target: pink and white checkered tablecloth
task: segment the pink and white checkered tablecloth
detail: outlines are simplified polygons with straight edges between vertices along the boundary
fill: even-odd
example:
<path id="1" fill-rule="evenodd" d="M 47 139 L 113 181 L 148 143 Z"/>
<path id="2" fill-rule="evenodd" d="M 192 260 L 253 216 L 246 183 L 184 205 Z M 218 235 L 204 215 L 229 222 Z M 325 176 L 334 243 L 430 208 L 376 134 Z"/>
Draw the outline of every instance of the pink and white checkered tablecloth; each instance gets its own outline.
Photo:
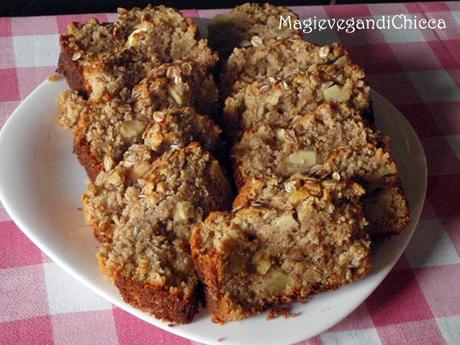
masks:
<path id="1" fill-rule="evenodd" d="M 351 34 L 331 31 L 313 34 L 312 39 L 322 42 L 341 40 L 349 50 L 355 62 L 365 67 L 371 85 L 388 99 L 405 115 L 419 135 L 427 154 L 429 171 L 428 193 L 422 219 L 408 248 L 395 268 L 376 291 L 347 319 L 328 331 L 301 344 L 398 344 L 460 344 L 460 24 L 460 2 L 430 4 L 426 3 L 336 6 L 298 7 L 293 9 L 302 17 L 347 18 L 352 16 L 366 18 L 403 13 L 418 17 L 443 18 L 447 25 L 447 30 L 384 30 L 362 31 Z M 137 319 L 100 298 L 65 273 L 38 250 L 19 230 L 0 205 L 0 344 L 191 344 L 188 340 L 172 335 Z M 0 18 L 0 126 L 4 122 L 21 101 L 55 69 L 59 51 L 58 40 L 59 34 L 70 20 L 82 21 L 91 16 L 85 15 L 18 18 Z M 199 11 L 189 10 L 187 16 L 211 17 L 219 11 L 209 10 Z M 114 14 L 97 14 L 102 21 L 113 20 Z"/>

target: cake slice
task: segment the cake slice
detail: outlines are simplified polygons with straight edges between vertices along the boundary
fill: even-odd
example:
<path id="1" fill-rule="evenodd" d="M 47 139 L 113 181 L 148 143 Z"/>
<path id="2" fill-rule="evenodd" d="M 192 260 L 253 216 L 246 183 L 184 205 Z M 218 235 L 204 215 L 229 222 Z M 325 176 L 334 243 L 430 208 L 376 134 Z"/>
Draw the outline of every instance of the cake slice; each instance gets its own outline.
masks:
<path id="1" fill-rule="evenodd" d="M 370 109 L 370 89 L 365 80 L 365 73 L 361 68 L 353 64 L 337 65 L 324 63 L 312 65 L 303 72 L 297 73 L 288 78 L 279 80 L 272 78 L 265 80 L 256 81 L 237 91 L 230 97 L 226 99 L 223 114 L 223 122 L 229 135 L 233 140 L 237 140 L 243 131 L 265 124 L 269 125 L 286 126 L 296 116 L 314 110 L 319 104 L 344 102 L 357 111 L 364 113 Z"/>
<path id="2" fill-rule="evenodd" d="M 357 164 L 362 163 L 357 156 L 355 161 L 343 161 L 343 166 L 338 164 L 327 169 L 321 167 L 338 151 L 346 147 L 356 148 L 366 146 L 373 147 L 374 152 L 378 151 L 379 139 L 379 133 L 370 129 L 362 118 L 359 112 L 354 110 L 343 104 L 322 104 L 313 111 L 299 115 L 292 119 L 290 123 L 282 126 L 263 124 L 245 132 L 240 141 L 233 146 L 232 155 L 235 171 L 235 178 L 237 185 L 241 187 L 245 183 L 252 178 L 272 177 L 285 178 L 297 173 L 304 173 L 312 176 L 320 170 L 340 174 L 348 168 L 348 164 Z M 396 174 L 396 166 L 387 153 L 382 158 L 390 173 Z M 367 164 L 371 171 L 378 159 L 374 158 L 373 164 Z M 269 117 L 266 122 L 271 122 Z"/>
<path id="3" fill-rule="evenodd" d="M 114 26 L 110 23 L 101 24 L 97 19 L 90 19 L 85 23 L 70 22 L 65 31 L 60 37 L 60 46 L 61 50 L 58 63 L 60 71 L 64 74 L 71 89 L 87 96 L 91 91 L 91 87 L 89 77 L 92 73 L 92 64 L 96 68 L 101 68 L 105 61 L 111 61 L 111 53 L 119 49 L 119 45 L 114 35 Z"/>
<path id="4" fill-rule="evenodd" d="M 180 141 L 174 144 L 188 143 L 192 140 L 200 140 L 204 144 L 211 144 L 213 147 L 205 145 L 207 149 L 214 150 L 220 130 L 209 117 L 202 116 L 188 106 L 194 106 L 202 110 L 214 110 L 217 99 L 217 89 L 211 77 L 208 77 L 200 66 L 192 62 L 185 61 L 172 64 L 165 64 L 154 69 L 151 76 L 136 86 L 133 97 L 129 92 L 117 96 L 105 101 L 84 100 L 83 97 L 69 91 L 64 91 L 59 98 L 60 123 L 67 127 L 71 127 L 74 134 L 74 151 L 92 181 L 100 171 L 110 169 L 121 159 L 123 154 L 132 144 L 139 143 L 142 139 L 142 135 L 147 125 L 151 122 L 162 123 L 156 138 L 161 134 L 175 137 Z M 157 154 L 162 153 L 160 146 Z"/>
<path id="5" fill-rule="evenodd" d="M 103 106 L 107 103 L 133 105 L 137 111 L 143 115 L 150 112 L 174 107 L 193 106 L 201 110 L 206 114 L 210 111 L 215 111 L 218 103 L 218 91 L 212 76 L 208 75 L 202 66 L 193 61 L 184 61 L 168 64 L 164 64 L 151 70 L 149 76 L 136 86 L 134 90 L 123 89 L 115 96 L 107 100 L 87 100 L 75 91 L 65 90 L 61 92 L 58 99 L 59 119 L 60 124 L 68 128 L 74 129 L 86 107 L 94 105 L 98 107 Z"/>
<path id="6" fill-rule="evenodd" d="M 319 46 L 307 41 L 300 39 L 272 39 L 263 41 L 258 37 L 253 37 L 251 41 L 253 45 L 246 48 L 235 49 L 225 64 L 224 70 L 220 79 L 220 88 L 221 94 L 224 99 L 242 87 L 254 81 L 265 81 L 270 77 L 282 79 L 305 70 L 313 64 L 324 63 L 332 63 L 342 65 L 351 62 L 347 51 L 338 43 L 333 43 L 329 45 Z"/>
<path id="7" fill-rule="evenodd" d="M 103 170 L 98 174 L 94 182 L 89 184 L 82 198 L 83 202 L 83 213 L 87 224 L 91 225 L 94 231 L 95 236 L 99 241 L 106 242 L 110 242 L 113 236 L 113 229 L 118 224 L 124 222 L 125 217 L 121 212 L 125 207 L 125 193 L 126 189 L 132 190 L 131 186 L 139 183 L 138 179 L 146 174 L 151 168 L 152 164 L 164 154 L 170 154 L 170 152 L 187 147 L 193 137 L 187 137 L 184 133 L 181 139 L 180 133 L 169 135 L 169 132 L 158 146 L 158 141 L 152 138 L 162 131 L 155 128 L 151 128 L 145 132 L 145 144 L 138 144 L 132 145 L 118 164 L 109 169 Z M 223 183 L 223 189 L 225 189 L 227 185 Z M 164 190 L 165 193 L 169 191 Z"/>
<path id="8" fill-rule="evenodd" d="M 193 225 L 203 220 L 211 210 L 224 210 L 229 206 L 231 195 L 229 183 L 216 160 L 195 142 L 184 148 L 167 152 L 153 162 L 150 150 L 135 144 L 127 153 L 124 160 L 112 171 L 99 175 L 96 185 L 91 184 L 83 197 L 85 217 L 104 223 L 104 218 L 114 222 L 104 229 L 94 228 L 101 233 L 97 237 L 112 240 L 101 245 L 98 256 L 101 269 L 115 284 L 126 302 L 136 307 L 153 314 L 157 318 L 176 323 L 186 323 L 191 321 L 198 307 L 199 295 L 199 282 L 190 254 L 189 239 Z M 97 195 L 93 194 L 97 189 Z"/>
<path id="9" fill-rule="evenodd" d="M 136 51 L 146 56 L 156 56 L 163 63 L 169 63 L 181 60 L 191 60 L 201 65 L 208 71 L 212 69 L 219 59 L 217 53 L 211 50 L 206 39 L 201 38 L 197 26 L 190 17 L 185 17 L 176 9 L 160 5 L 155 7 L 148 5 L 143 9 L 135 7 L 129 10 L 123 9 L 118 9 L 118 17 L 114 24 L 115 30 L 117 34 L 123 37 L 124 48 Z"/>
<path id="10" fill-rule="evenodd" d="M 199 39 L 196 25 L 188 18 L 183 17 L 178 11 L 162 6 L 154 7 L 148 6 L 144 9 L 135 8 L 129 11 L 120 8 L 118 18 L 115 23 L 105 23 L 101 24 L 95 19 L 91 19 L 85 23 L 70 23 L 60 38 L 61 53 L 59 59 L 59 69 L 65 76 L 71 88 L 85 97 L 98 100 L 103 99 L 109 99 L 125 88 L 131 88 L 150 73 L 152 69 L 163 63 L 168 63 L 186 59 L 190 59 L 203 66 L 207 70 L 212 68 L 218 60 L 217 56 L 207 45 L 207 41 Z"/>
<path id="11" fill-rule="evenodd" d="M 233 212 L 212 212 L 205 221 L 194 228 L 191 239 L 192 256 L 199 274 L 206 288 L 207 304 L 214 322 L 222 323 L 242 319 L 271 308 L 306 300 L 314 293 L 336 288 L 364 277 L 370 270 L 370 243 L 364 227 L 366 223 L 359 198 L 364 194 L 364 189 L 356 183 L 328 180 L 321 182 L 297 175 L 283 182 L 270 179 L 253 180 L 244 187 L 235 201 Z"/>
<path id="12" fill-rule="evenodd" d="M 301 31 L 288 26 L 280 25 L 280 17 L 292 23 L 298 19 L 297 15 L 286 7 L 274 6 L 268 3 L 261 4 L 255 3 L 245 3 L 234 8 L 228 13 L 215 16 L 209 26 L 209 43 L 213 49 L 217 50 L 221 57 L 226 57 L 231 53 L 234 48 L 246 47 L 251 45 L 251 38 L 256 35 L 262 39 L 277 38 L 281 39 L 292 38 L 301 38 Z"/>
<path id="13" fill-rule="evenodd" d="M 102 109 L 97 118 L 88 117 L 89 121 L 84 123 L 87 118 L 82 118 L 83 125 L 78 129 L 74 141 L 74 150 L 80 162 L 88 173 L 90 179 L 94 180 L 101 171 L 108 171 L 123 157 L 123 153 L 133 144 L 145 142 L 155 155 L 159 156 L 171 148 L 176 149 L 185 146 L 193 141 L 199 141 L 207 150 L 216 151 L 221 147 L 220 138 L 221 129 L 207 116 L 199 115 L 193 108 L 187 107 L 185 108 L 174 108 L 150 113 L 145 117 L 137 113 L 119 112 L 107 119 L 103 117 L 106 109 Z"/>
<path id="14" fill-rule="evenodd" d="M 109 277 L 119 290 L 122 297 L 125 302 L 164 321 L 180 324 L 188 323 L 192 321 L 199 308 L 200 296 L 202 295 L 201 288 L 190 254 L 189 241 L 179 238 L 164 229 L 162 225 L 140 221 L 121 226 L 114 232 L 114 240 L 112 244 L 105 244 L 101 246 L 97 255 L 101 271 Z"/>
<path id="15" fill-rule="evenodd" d="M 133 88 L 132 95 L 136 111 L 142 113 L 172 107 L 194 106 L 198 113 L 207 114 L 213 116 L 217 110 L 219 97 L 217 88 L 212 76 L 200 65 L 193 61 L 189 60 L 184 60 L 173 63 L 166 63 L 159 66 L 150 72 L 149 76 L 143 80 Z"/>
<path id="16" fill-rule="evenodd" d="M 393 235 L 398 234 L 409 226 L 410 222 L 410 210 L 407 198 L 402 188 L 396 165 L 387 151 L 382 148 L 375 150 L 375 147 L 369 145 L 361 147 L 348 147 L 337 150 L 322 166 L 318 166 L 316 171 L 312 172 L 317 176 L 333 176 L 336 172 L 341 171 L 336 177 L 347 179 L 351 178 L 357 180 L 362 181 L 366 189 L 367 193 L 363 201 L 366 218 L 369 222 L 367 230 L 372 236 Z"/>

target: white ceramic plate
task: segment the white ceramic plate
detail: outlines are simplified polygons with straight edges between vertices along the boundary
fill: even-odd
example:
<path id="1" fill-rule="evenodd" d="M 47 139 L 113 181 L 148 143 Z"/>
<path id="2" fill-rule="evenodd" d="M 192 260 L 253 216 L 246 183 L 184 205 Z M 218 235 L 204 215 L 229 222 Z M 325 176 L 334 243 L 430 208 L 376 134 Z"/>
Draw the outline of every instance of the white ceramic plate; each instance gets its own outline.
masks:
<path id="1" fill-rule="evenodd" d="M 223 326 L 212 323 L 207 313 L 202 311 L 191 324 L 172 327 L 124 303 L 115 287 L 99 272 L 95 256 L 98 244 L 88 226 L 83 223 L 80 196 L 87 182 L 85 173 L 72 152 L 71 132 L 62 128 L 57 124 L 57 98 L 60 91 L 67 88 L 66 82 L 62 80 L 55 82 L 45 81 L 17 108 L 0 132 L 0 199 L 10 216 L 21 229 L 42 251 L 74 277 L 85 284 L 95 292 L 126 311 L 160 328 L 198 342 L 223 344 L 283 344 L 296 342 L 319 334 L 343 319 L 365 300 L 384 278 L 401 255 L 412 235 L 421 213 L 426 191 L 426 163 L 422 147 L 415 133 L 403 116 L 390 104 L 378 94 L 373 94 L 375 115 L 378 127 L 391 136 L 393 153 L 400 167 L 402 181 L 410 203 L 412 226 L 402 234 L 380 243 L 374 253 L 374 267 L 370 275 L 363 280 L 333 292 L 328 292 L 317 295 L 309 303 L 295 305 L 294 311 L 301 313 L 298 317 L 286 319 L 280 318 L 268 322 L 264 314 L 239 322 L 230 323 Z"/>

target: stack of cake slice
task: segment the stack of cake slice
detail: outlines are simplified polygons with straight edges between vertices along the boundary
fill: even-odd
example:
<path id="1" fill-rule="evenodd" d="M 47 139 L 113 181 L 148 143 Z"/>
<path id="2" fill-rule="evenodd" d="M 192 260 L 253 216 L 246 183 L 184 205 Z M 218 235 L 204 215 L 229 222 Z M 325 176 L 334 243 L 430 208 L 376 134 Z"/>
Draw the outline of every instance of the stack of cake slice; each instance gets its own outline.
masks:
<path id="1" fill-rule="evenodd" d="M 194 228 L 191 239 L 192 253 L 198 272 L 206 287 L 206 294 L 214 322 L 225 322 L 238 320 L 268 309 L 305 300 L 314 293 L 338 287 L 364 277 L 370 270 L 370 236 L 401 232 L 409 223 L 408 203 L 401 188 L 396 165 L 389 152 L 389 140 L 373 126 L 370 93 L 363 70 L 352 63 L 346 50 L 338 44 L 319 46 L 303 40 L 299 35 L 267 37 L 267 32 L 254 26 L 250 33 L 252 37 L 233 51 L 224 65 L 219 83 L 221 94 L 225 99 L 222 121 L 226 133 L 233 145 L 231 152 L 234 176 L 239 193 L 234 202 L 232 211 L 212 212 L 205 221 Z M 264 6 L 251 5 L 251 12 L 237 8 L 225 17 L 237 24 L 242 21 L 269 22 L 273 13 Z M 224 32 L 218 32 L 219 26 L 225 28 L 217 19 L 209 40 L 223 43 Z M 235 44 L 229 38 L 228 45 Z"/>
<path id="2" fill-rule="evenodd" d="M 372 236 L 400 233 L 410 222 L 407 201 L 401 186 L 397 167 L 389 152 L 389 140 L 374 127 L 369 87 L 363 70 L 352 62 L 347 51 L 338 43 L 321 46 L 303 40 L 298 30 L 278 27 L 280 16 L 298 18 L 291 10 L 266 4 L 243 4 L 227 14 L 216 17 L 210 27 L 210 41 L 222 58 L 218 90 L 211 73 L 215 72 L 218 57 L 199 36 L 196 24 L 176 10 L 162 6 L 119 10 L 115 23 L 100 23 L 95 20 L 70 24 L 62 36 L 59 67 L 71 87 L 59 96 L 59 122 L 72 131 L 74 151 L 91 180 L 82 198 L 84 218 L 101 244 L 97 255 L 101 269 L 119 289 L 125 301 L 166 321 L 180 323 L 190 322 L 197 311 L 204 286 L 208 306 L 216 323 L 238 320 L 271 308 L 306 300 L 314 293 L 336 288 L 364 277 L 371 269 L 370 254 Z M 219 161 L 230 162 L 238 195 L 233 201 L 232 184 Z M 214 121 L 223 125 L 223 132 Z"/>
<path id="3" fill-rule="evenodd" d="M 200 283 L 191 257 L 189 241 L 192 227 L 203 220 L 210 211 L 227 209 L 231 203 L 232 190 L 229 180 L 218 162 L 210 152 L 219 154 L 222 149 L 221 131 L 210 116 L 215 116 L 218 102 L 218 90 L 210 73 L 217 60 L 217 55 L 207 45 L 207 41 L 199 38 L 196 25 L 173 8 L 149 6 L 145 9 L 119 10 L 115 23 L 99 23 L 93 19 L 84 24 L 71 23 L 61 38 L 60 70 L 65 76 L 72 90 L 63 92 L 59 99 L 59 120 L 62 125 L 72 130 L 74 141 L 74 151 L 91 180 L 83 197 L 83 211 L 86 222 L 92 226 L 96 238 L 102 242 L 98 255 L 101 270 L 106 273 L 118 288 L 125 301 L 166 321 L 180 323 L 190 322 L 198 309 L 200 297 Z"/>

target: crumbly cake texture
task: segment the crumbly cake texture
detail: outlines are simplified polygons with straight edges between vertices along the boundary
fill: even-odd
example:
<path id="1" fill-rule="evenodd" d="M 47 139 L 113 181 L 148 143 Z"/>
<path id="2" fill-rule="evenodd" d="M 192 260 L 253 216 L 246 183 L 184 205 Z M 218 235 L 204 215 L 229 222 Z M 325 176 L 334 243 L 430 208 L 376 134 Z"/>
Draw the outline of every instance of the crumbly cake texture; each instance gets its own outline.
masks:
<path id="1" fill-rule="evenodd" d="M 132 96 L 136 110 L 141 113 L 170 107 L 191 106 L 195 107 L 199 113 L 208 114 L 214 117 L 218 107 L 219 95 L 218 90 L 213 78 L 202 66 L 193 61 L 187 60 L 169 64 L 167 63 L 163 64 L 153 70 L 148 77 L 144 79 L 132 89 Z"/>
<path id="2" fill-rule="evenodd" d="M 356 183 L 327 180 L 321 182 L 296 175 L 283 182 L 268 179 L 254 180 L 247 184 L 236 199 L 233 212 L 212 212 L 205 221 L 194 228 L 191 239 L 192 256 L 200 276 L 206 286 L 207 305 L 215 322 L 221 323 L 242 319 L 273 307 L 304 301 L 314 293 L 339 287 L 364 277 L 370 271 L 370 242 L 364 227 L 366 223 L 359 199 L 365 190 Z"/>
<path id="3" fill-rule="evenodd" d="M 197 143 L 192 143 L 184 148 L 170 151 L 153 161 L 152 152 L 144 145 L 133 145 L 127 152 L 123 161 L 114 169 L 107 173 L 101 173 L 95 183 L 90 185 L 83 197 L 85 219 L 96 228 L 98 238 L 108 241 L 101 246 L 98 256 L 101 268 L 113 281 L 120 291 L 125 301 L 164 320 L 181 323 L 190 322 L 198 306 L 199 283 L 190 254 L 189 239 L 193 225 L 203 220 L 211 210 L 222 210 L 227 208 L 231 201 L 231 190 L 227 179 L 218 162 Z"/>
<path id="4" fill-rule="evenodd" d="M 145 9 L 135 8 L 130 10 L 122 9 L 118 9 L 118 18 L 114 24 L 117 35 L 120 35 L 125 38 L 124 43 L 126 48 L 133 49 L 147 56 L 155 56 L 163 63 L 168 63 L 180 60 L 191 60 L 196 62 L 203 66 L 208 70 L 212 69 L 218 60 L 218 55 L 209 48 L 207 40 L 200 37 L 197 25 L 188 17 L 184 17 L 178 10 L 163 6 L 153 7 L 149 5 Z"/>
<path id="5" fill-rule="evenodd" d="M 61 53 L 59 60 L 59 69 L 65 76 L 71 88 L 83 95 L 92 99 L 107 99 L 118 93 L 124 88 L 131 88 L 150 73 L 153 68 L 163 63 L 168 63 L 180 60 L 192 60 L 203 66 L 207 70 L 212 69 L 218 59 L 217 54 L 211 51 L 207 44 L 207 40 L 200 39 L 197 27 L 190 18 L 185 18 L 181 13 L 174 9 L 162 6 L 154 7 L 148 5 L 145 9 L 134 8 L 129 11 L 122 9 L 118 9 L 118 17 L 115 23 L 100 23 L 95 19 L 91 19 L 84 23 L 70 23 L 60 38 Z"/>
<path id="6" fill-rule="evenodd" d="M 302 116 L 295 117 L 287 128 L 270 125 L 262 125 L 245 132 L 240 141 L 233 146 L 232 155 L 236 185 L 241 187 L 252 178 L 261 178 L 267 176 L 283 179 L 297 173 L 302 173 L 312 177 L 352 180 L 362 183 L 369 196 L 364 199 L 365 214 L 370 223 L 367 229 L 374 235 L 384 235 L 400 232 L 409 225 L 409 206 L 400 185 L 397 167 L 385 145 L 387 140 L 382 138 L 380 133 L 369 128 L 358 111 L 352 110 L 344 104 L 322 104 L 315 110 Z"/>
<path id="7" fill-rule="evenodd" d="M 334 104 L 330 105 L 323 103 L 313 111 L 307 113 L 302 116 L 298 115 L 292 120 L 289 126 L 278 126 L 266 124 L 261 125 L 245 132 L 240 141 L 233 146 L 232 154 L 235 170 L 235 177 L 237 185 L 242 186 L 253 177 L 260 178 L 267 176 L 286 178 L 296 173 L 305 173 L 313 176 L 320 171 L 323 176 L 326 170 L 322 166 L 339 151 L 346 147 L 360 148 L 367 145 L 374 148 L 373 152 L 378 151 L 379 133 L 370 129 L 363 120 L 359 112 L 354 110 L 343 104 Z M 367 167 L 371 172 L 373 167 L 383 165 L 388 167 L 388 173 L 396 174 L 396 165 L 390 159 L 388 154 L 382 154 L 383 164 L 376 164 L 377 156 L 372 162 L 366 162 L 362 160 L 343 162 L 346 166 L 335 165 L 338 169 L 333 171 L 327 170 L 328 173 L 342 173 L 348 169 L 348 165 L 353 164 L 360 167 Z M 340 175 L 335 174 L 336 178 L 340 180 Z"/>
<path id="8" fill-rule="evenodd" d="M 207 116 L 200 115 L 192 108 L 189 107 L 185 108 L 175 108 L 153 113 L 153 119 L 146 128 L 143 134 L 144 143 L 158 156 L 172 149 L 177 149 L 186 146 L 195 140 L 200 143 L 204 149 L 213 153 L 218 154 L 222 147 L 221 134 L 222 130 Z"/>
<path id="9" fill-rule="evenodd" d="M 115 23 L 101 23 L 93 19 L 83 23 L 71 23 L 60 38 L 61 52 L 58 65 L 72 89 L 59 95 L 59 123 L 73 131 L 75 152 L 91 180 L 82 198 L 84 218 L 101 244 L 98 256 L 100 268 L 115 284 L 126 302 L 163 320 L 176 323 L 190 323 L 198 309 L 204 282 L 207 301 L 215 323 L 239 320 L 271 308 L 278 308 L 308 299 L 314 293 L 336 288 L 364 277 L 370 270 L 370 236 L 399 233 L 410 223 L 408 202 L 402 189 L 396 166 L 390 155 L 388 139 L 368 124 L 371 112 L 370 91 L 361 68 L 351 63 L 348 53 L 339 43 L 321 46 L 302 40 L 299 30 L 278 29 L 280 17 L 298 18 L 287 8 L 249 3 L 237 7 L 228 14 L 216 17 L 209 29 L 211 43 L 226 60 L 221 65 L 220 87 L 222 96 L 227 97 L 222 116 L 218 91 L 211 73 L 219 58 L 199 36 L 196 25 L 177 11 L 163 6 L 119 10 Z M 230 182 L 214 155 L 223 161 L 230 160 L 239 192 L 229 212 L 233 191 Z M 224 125 L 228 140 L 235 144 L 230 155 L 213 120 Z"/>
<path id="10" fill-rule="evenodd" d="M 220 89 L 223 97 L 227 97 L 237 90 L 245 85 L 257 80 L 264 81 L 269 77 L 280 78 L 286 78 L 294 74 L 305 70 L 312 65 L 320 63 L 333 63 L 339 65 L 350 63 L 350 59 L 347 51 L 338 43 L 323 46 L 319 46 L 307 41 L 300 39 L 272 39 L 263 41 L 258 36 L 251 38 L 252 46 L 245 48 L 235 49 L 226 62 L 220 81 Z"/>
<path id="11" fill-rule="evenodd" d="M 383 148 L 375 149 L 375 146 L 369 145 L 359 147 L 346 147 L 338 150 L 315 172 L 317 176 L 328 176 L 333 174 L 337 171 L 341 171 L 340 176 L 345 179 L 351 178 L 361 181 L 365 184 L 368 194 L 365 199 L 365 214 L 370 223 L 369 232 L 375 235 L 387 235 L 398 234 L 409 226 L 410 222 L 410 212 L 408 200 L 401 186 L 401 182 L 398 174 L 397 167 L 388 151 Z M 361 162 L 357 165 L 349 162 Z"/>
<path id="12" fill-rule="evenodd" d="M 202 188 L 203 193 L 208 193 L 208 205 L 215 204 L 213 200 L 222 193 L 227 198 L 231 198 L 232 194 L 228 187 L 227 179 L 223 175 L 218 163 L 212 159 L 211 155 L 200 148 L 198 143 L 194 142 L 184 148 L 178 149 L 171 149 L 160 156 L 147 145 L 132 145 L 125 154 L 123 160 L 111 170 L 101 172 L 97 177 L 94 183 L 90 183 L 82 198 L 83 202 L 83 212 L 86 222 L 94 228 L 95 237 L 102 242 L 110 242 L 113 237 L 114 228 L 123 223 L 134 216 L 130 212 L 137 213 L 136 203 L 143 188 L 151 188 L 151 184 L 146 186 L 144 176 L 152 176 L 166 179 L 167 173 L 171 174 L 171 183 L 159 181 L 155 181 L 158 192 L 152 196 L 158 198 L 159 193 L 170 194 L 172 198 L 165 198 L 166 204 L 152 204 L 152 212 L 161 213 L 159 208 L 172 207 L 170 203 L 175 202 L 177 197 L 186 198 L 187 194 L 194 192 L 192 186 L 187 186 L 194 174 L 211 172 L 207 177 L 209 181 L 197 174 L 196 179 L 197 187 Z M 194 167 L 188 169 L 189 159 L 183 155 L 191 154 L 190 159 L 196 159 L 198 163 L 203 164 L 209 161 L 210 167 L 205 170 L 196 172 Z M 179 178 L 182 178 L 181 168 L 185 177 L 184 185 L 179 185 L 181 189 L 172 183 L 180 183 Z M 213 208 L 200 206 L 205 214 Z M 177 231 L 186 231 L 178 229 L 183 225 L 180 222 L 175 225 Z M 162 211 L 165 217 L 172 214 Z M 171 161 L 172 166 L 168 167 L 164 166 Z M 203 154 L 203 159 L 199 160 L 199 154 Z M 206 182 L 208 187 L 199 185 Z M 198 168 L 205 169 L 204 165 Z M 199 207 L 197 202 L 194 207 Z M 182 163 L 180 159 L 186 159 Z M 190 198 L 195 197 L 191 193 Z M 152 202 L 149 198 L 146 202 Z M 212 188 L 208 192 L 207 188 Z"/>
<path id="13" fill-rule="evenodd" d="M 289 38 L 301 38 L 301 31 L 285 26 L 280 26 L 280 16 L 287 20 L 289 17 L 291 22 L 298 20 L 298 16 L 286 7 L 274 6 L 268 3 L 261 4 L 255 3 L 246 3 L 236 7 L 228 13 L 215 16 L 209 26 L 209 45 L 218 52 L 220 56 L 224 58 L 228 56 L 234 48 L 250 46 L 252 36 L 258 36 L 264 40 L 272 38 L 286 39 Z"/>
<path id="14" fill-rule="evenodd" d="M 68 90 L 64 90 L 59 94 L 58 99 L 58 120 L 59 124 L 66 128 L 73 129 L 76 125 L 81 115 L 85 109 L 87 105 L 87 101 L 77 93 L 74 91 Z"/>
<path id="15" fill-rule="evenodd" d="M 313 65 L 301 73 L 297 73 L 288 78 L 279 80 L 272 77 L 262 81 L 256 81 L 242 88 L 226 99 L 223 114 L 223 122 L 230 137 L 234 140 L 238 139 L 243 131 L 253 128 L 261 124 L 285 126 L 295 117 L 312 110 L 324 103 L 332 103 L 345 102 L 352 108 L 364 113 L 369 110 L 371 101 L 370 96 L 370 89 L 365 80 L 365 72 L 355 64 L 347 64 L 341 65 L 321 63 Z"/>
<path id="16" fill-rule="evenodd" d="M 189 241 L 174 237 L 160 227 L 156 227 L 149 223 L 140 222 L 135 225 L 125 225 L 115 231 L 114 244 L 103 244 L 97 253 L 100 269 L 110 277 L 119 290 L 125 302 L 139 309 L 152 314 L 159 319 L 180 324 L 189 323 L 198 310 L 201 291 L 201 287 L 190 256 Z"/>
<path id="17" fill-rule="evenodd" d="M 90 82 L 86 76 L 92 73 L 89 65 L 93 64 L 102 67 L 98 62 L 98 58 L 102 64 L 104 60 L 109 60 L 110 56 L 109 52 L 114 50 L 116 46 L 113 34 L 113 24 L 100 24 L 97 19 L 89 19 L 85 24 L 74 22 L 69 23 L 65 31 L 60 37 L 60 46 L 61 50 L 58 63 L 59 69 L 65 76 L 71 89 L 83 94 L 88 95 L 91 91 Z"/>
<path id="18" fill-rule="evenodd" d="M 162 124 L 154 140 L 167 140 L 159 146 L 187 144 L 193 140 L 199 140 L 207 149 L 215 150 L 220 129 L 210 119 L 199 115 L 189 106 L 205 111 L 214 111 L 217 103 L 217 89 L 211 76 L 207 75 L 201 66 L 191 61 L 183 61 L 171 64 L 164 64 L 154 69 L 151 75 L 135 87 L 132 95 L 128 92 L 104 101 L 85 100 L 74 92 L 64 90 L 59 99 L 59 120 L 62 125 L 72 128 L 74 135 L 74 152 L 92 180 L 94 180 L 100 171 L 110 169 L 121 159 L 123 154 L 132 144 L 140 142 L 145 128 L 151 121 Z M 168 144 L 168 137 L 177 136 Z M 160 155 L 162 152 L 153 148 Z M 162 139 L 159 135 L 167 135 Z"/>
<path id="19" fill-rule="evenodd" d="M 399 233 L 408 227 L 410 223 L 410 212 L 408 200 L 402 188 L 399 179 L 396 182 L 387 184 L 380 184 L 373 190 L 367 185 L 367 193 L 363 200 L 365 216 L 369 223 L 367 230 L 372 236 L 395 235 Z"/>

